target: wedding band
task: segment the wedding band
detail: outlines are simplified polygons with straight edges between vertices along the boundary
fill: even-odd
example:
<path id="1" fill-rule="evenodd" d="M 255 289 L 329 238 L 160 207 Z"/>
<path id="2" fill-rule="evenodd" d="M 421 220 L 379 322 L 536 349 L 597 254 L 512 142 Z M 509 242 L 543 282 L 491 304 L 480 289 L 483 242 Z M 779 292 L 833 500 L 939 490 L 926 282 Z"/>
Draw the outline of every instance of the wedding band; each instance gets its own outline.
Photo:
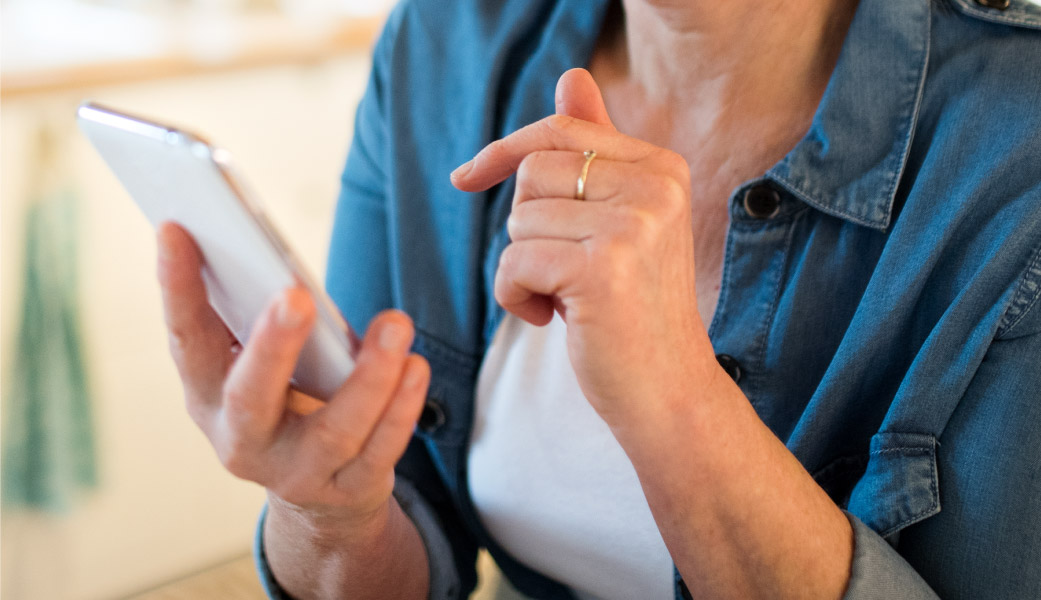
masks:
<path id="1" fill-rule="evenodd" d="M 597 155 L 595 150 L 588 150 L 584 152 L 585 161 L 583 165 L 579 176 L 577 182 L 575 197 L 576 200 L 585 200 L 585 195 L 586 181 L 590 164 Z"/>

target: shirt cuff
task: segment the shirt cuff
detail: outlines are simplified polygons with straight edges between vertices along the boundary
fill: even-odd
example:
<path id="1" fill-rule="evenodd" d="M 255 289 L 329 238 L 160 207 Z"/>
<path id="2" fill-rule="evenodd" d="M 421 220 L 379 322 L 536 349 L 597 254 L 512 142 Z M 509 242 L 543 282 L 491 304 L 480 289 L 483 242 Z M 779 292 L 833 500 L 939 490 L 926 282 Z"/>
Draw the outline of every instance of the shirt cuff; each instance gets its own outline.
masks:
<path id="1" fill-rule="evenodd" d="M 264 549 L 264 529 L 269 505 L 265 502 L 259 517 L 254 538 L 254 546 L 253 551 L 255 566 L 265 593 L 272 600 L 292 600 L 291 596 L 278 584 L 270 568 Z"/>
<path id="2" fill-rule="evenodd" d="M 855 545 L 850 580 L 843 600 L 888 600 L 894 598 L 905 600 L 938 600 L 938 596 L 905 559 L 879 535 L 847 511 L 846 515 L 853 527 Z"/>
<path id="3" fill-rule="evenodd" d="M 451 546 L 434 511 L 421 495 L 409 481 L 399 476 L 396 479 L 393 494 L 404 512 L 414 524 L 424 544 L 428 558 L 430 587 L 429 600 L 462 600 L 462 587 Z"/>
<path id="4" fill-rule="evenodd" d="M 461 600 L 461 585 L 457 569 L 454 563 L 452 549 L 432 509 L 410 482 L 398 476 L 396 480 L 393 495 L 405 513 L 415 525 L 425 547 L 429 566 L 429 600 Z M 263 589 L 270 600 L 294 600 L 278 583 L 272 572 L 264 550 L 264 529 L 268 508 L 265 503 L 258 520 L 254 541 L 254 558 L 256 567 Z"/>

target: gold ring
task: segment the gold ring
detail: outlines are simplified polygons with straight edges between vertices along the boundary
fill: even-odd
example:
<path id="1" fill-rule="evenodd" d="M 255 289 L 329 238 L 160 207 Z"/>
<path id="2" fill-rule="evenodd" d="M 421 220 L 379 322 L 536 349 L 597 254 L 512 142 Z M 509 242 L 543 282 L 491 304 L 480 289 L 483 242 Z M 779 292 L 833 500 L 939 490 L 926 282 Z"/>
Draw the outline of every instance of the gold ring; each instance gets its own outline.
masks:
<path id="1" fill-rule="evenodd" d="M 576 200 L 585 200 L 585 195 L 586 181 L 590 164 L 597 155 L 596 150 L 588 150 L 584 152 L 585 161 L 583 165 L 579 176 L 577 182 L 575 197 Z"/>

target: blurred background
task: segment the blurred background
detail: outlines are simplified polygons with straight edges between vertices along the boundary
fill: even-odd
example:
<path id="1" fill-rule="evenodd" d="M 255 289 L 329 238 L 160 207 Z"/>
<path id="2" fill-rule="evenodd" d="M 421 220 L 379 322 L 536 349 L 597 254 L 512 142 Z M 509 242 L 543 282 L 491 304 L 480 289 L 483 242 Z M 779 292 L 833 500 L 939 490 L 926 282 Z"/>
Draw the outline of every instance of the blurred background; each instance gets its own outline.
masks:
<path id="1" fill-rule="evenodd" d="M 76 106 L 86 98 L 199 131 L 234 155 L 242 173 L 312 271 L 321 277 L 339 176 L 351 134 L 354 110 L 367 78 L 371 47 L 391 0 L 1 0 L 0 167 L 2 294 L 0 301 L 3 478 L 0 517 L 0 594 L 6 599 L 89 600 L 115 598 L 260 598 L 247 555 L 264 490 L 228 476 L 183 410 L 180 384 L 168 356 L 154 268 L 155 245 L 151 228 L 75 126 Z"/>

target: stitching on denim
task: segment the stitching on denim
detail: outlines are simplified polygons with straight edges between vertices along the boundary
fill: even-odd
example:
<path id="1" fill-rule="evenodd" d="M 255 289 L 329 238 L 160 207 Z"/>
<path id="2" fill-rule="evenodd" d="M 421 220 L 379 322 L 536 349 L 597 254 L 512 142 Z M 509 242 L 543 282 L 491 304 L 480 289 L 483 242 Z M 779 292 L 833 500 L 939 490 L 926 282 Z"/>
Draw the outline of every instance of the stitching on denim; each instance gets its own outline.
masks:
<path id="1" fill-rule="evenodd" d="M 868 228 L 875 229 L 884 230 L 886 225 L 873 222 L 838 209 L 832 206 L 825 206 L 818 202 L 811 196 L 803 192 L 796 183 L 789 178 L 771 173 L 770 177 L 785 187 L 787 191 L 804 203 L 824 213 Z"/>
<path id="2" fill-rule="evenodd" d="M 733 233 L 733 224 L 732 221 L 728 228 L 726 239 L 726 246 L 724 255 L 723 270 L 721 278 L 721 292 L 717 302 L 717 306 L 708 329 L 710 339 L 717 328 L 721 326 L 722 316 L 726 311 L 721 309 L 726 306 L 731 285 L 729 283 L 733 274 L 733 248 L 734 244 Z"/>
<path id="3" fill-rule="evenodd" d="M 882 455 L 896 453 L 910 453 L 905 456 L 932 456 L 929 479 L 930 501 L 928 505 L 920 510 L 913 511 L 914 514 L 878 533 L 884 537 L 935 514 L 939 506 L 938 479 L 937 465 L 935 458 L 935 445 L 931 447 L 921 446 L 905 446 L 894 448 L 888 448 L 870 452 L 871 455 Z"/>
<path id="4" fill-rule="evenodd" d="M 899 181 L 906 167 L 907 160 L 914 137 L 915 128 L 917 124 L 924 95 L 924 89 L 931 52 L 931 36 L 932 18 L 931 4 L 926 9 L 924 44 L 924 50 L 922 62 L 919 66 L 917 82 L 911 82 L 914 92 L 908 118 L 902 122 L 899 137 L 904 138 L 904 145 L 898 155 L 890 155 L 887 165 L 888 176 L 886 182 L 886 186 L 888 201 L 885 214 L 881 221 L 882 230 L 888 228 L 892 219 L 892 210 L 899 187 Z"/>
<path id="5" fill-rule="evenodd" d="M 1041 297 L 1041 246 L 1038 246 L 1012 298 L 996 334 L 995 338 L 1000 339 L 1009 334 L 1030 312 Z M 1036 287 L 1029 299 L 1022 298 L 1028 295 L 1027 287 L 1033 283 Z"/>
<path id="6" fill-rule="evenodd" d="M 904 138 L 904 146 L 898 154 L 890 154 L 887 158 L 885 173 L 887 203 L 882 220 L 867 219 L 853 214 L 848 210 L 841 209 L 832 205 L 823 205 L 801 191 L 799 186 L 789 178 L 770 172 L 770 176 L 783 183 L 788 190 L 806 203 L 826 213 L 863 226 L 884 231 L 891 224 L 893 207 L 899 186 L 900 179 L 905 169 L 907 160 L 914 137 L 915 127 L 918 121 L 924 97 L 925 80 L 928 74 L 928 66 L 931 54 L 931 31 L 932 17 L 931 12 L 926 17 L 926 30 L 924 38 L 924 53 L 922 62 L 919 66 L 917 82 L 912 82 L 913 92 L 911 106 L 903 110 L 909 117 L 902 121 L 897 138 Z"/>
<path id="7" fill-rule="evenodd" d="M 904 147 L 900 153 L 899 159 L 893 158 L 898 168 L 893 170 L 891 179 L 888 185 L 889 193 L 889 202 L 884 220 L 884 225 L 887 229 L 892 219 L 892 210 L 899 185 L 899 180 L 906 168 L 907 160 L 915 135 L 915 126 L 917 125 L 924 98 L 924 91 L 931 55 L 932 15 L 930 3 L 926 10 L 926 23 L 924 39 L 924 54 L 920 68 L 918 80 L 914 86 L 915 92 L 910 118 L 904 122 L 902 135 L 905 139 Z"/>
<path id="8" fill-rule="evenodd" d="M 912 452 L 916 455 L 931 454 L 933 449 L 927 447 L 917 446 L 905 447 L 889 448 L 869 452 L 870 455 L 880 455 L 901 452 Z"/>
<path id="9" fill-rule="evenodd" d="M 885 537 L 908 526 L 931 516 L 937 512 L 939 507 L 938 480 L 936 461 L 932 461 L 932 467 L 930 475 L 930 504 L 922 510 L 914 512 L 915 514 L 881 532 L 880 536 Z"/>
<path id="10" fill-rule="evenodd" d="M 1018 26 L 1033 29 L 1041 29 L 1041 12 L 1037 13 L 1033 12 L 1029 6 L 1024 3 L 1014 2 L 1006 9 L 1000 13 L 974 6 L 963 0 L 952 0 L 952 4 L 963 14 L 991 23 L 1009 26 Z"/>
<path id="11" fill-rule="evenodd" d="M 757 353 L 754 362 L 757 372 L 763 372 L 765 367 L 767 339 L 778 310 L 779 296 L 784 278 L 790 266 L 791 258 L 791 250 L 795 229 L 805 214 L 804 210 L 793 214 L 786 226 L 785 237 L 781 248 L 779 259 L 781 263 L 775 270 L 773 285 L 771 291 L 769 312 L 764 319 L 759 333 L 756 338 Z"/>

